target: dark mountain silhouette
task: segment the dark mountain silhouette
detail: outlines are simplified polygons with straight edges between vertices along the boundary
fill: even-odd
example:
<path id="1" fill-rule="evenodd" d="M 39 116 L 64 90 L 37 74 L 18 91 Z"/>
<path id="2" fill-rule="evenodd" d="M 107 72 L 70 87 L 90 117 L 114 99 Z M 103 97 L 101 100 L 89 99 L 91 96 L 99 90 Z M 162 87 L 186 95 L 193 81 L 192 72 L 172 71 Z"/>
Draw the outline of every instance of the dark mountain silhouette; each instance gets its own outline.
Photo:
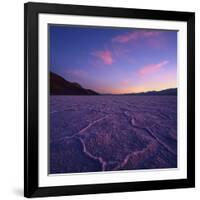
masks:
<path id="1" fill-rule="evenodd" d="M 80 84 L 76 83 L 70 82 L 66 80 L 62 77 L 56 74 L 57 73 L 50 72 L 50 94 L 53 95 L 98 95 L 98 93 L 92 90 L 83 88 Z"/>
<path id="2" fill-rule="evenodd" d="M 177 95 L 177 88 L 169 88 L 171 89 L 167 89 L 159 91 L 151 91 L 138 93 L 134 93 L 124 94 L 127 95 L 131 95 L 146 96 L 153 96 L 158 95 L 158 96 L 160 95 L 173 96 Z"/>

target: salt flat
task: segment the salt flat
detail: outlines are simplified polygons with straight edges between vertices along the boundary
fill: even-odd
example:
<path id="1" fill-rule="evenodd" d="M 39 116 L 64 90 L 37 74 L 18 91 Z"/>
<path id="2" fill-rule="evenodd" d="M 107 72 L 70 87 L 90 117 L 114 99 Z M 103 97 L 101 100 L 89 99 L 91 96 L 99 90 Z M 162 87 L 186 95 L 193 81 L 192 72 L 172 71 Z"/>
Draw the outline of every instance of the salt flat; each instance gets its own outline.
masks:
<path id="1" fill-rule="evenodd" d="M 50 173 L 67 173 L 88 172 L 117 170 L 151 169 L 164 168 L 177 168 L 177 96 L 145 96 L 118 95 L 114 96 L 50 96 L 50 134 Z"/>

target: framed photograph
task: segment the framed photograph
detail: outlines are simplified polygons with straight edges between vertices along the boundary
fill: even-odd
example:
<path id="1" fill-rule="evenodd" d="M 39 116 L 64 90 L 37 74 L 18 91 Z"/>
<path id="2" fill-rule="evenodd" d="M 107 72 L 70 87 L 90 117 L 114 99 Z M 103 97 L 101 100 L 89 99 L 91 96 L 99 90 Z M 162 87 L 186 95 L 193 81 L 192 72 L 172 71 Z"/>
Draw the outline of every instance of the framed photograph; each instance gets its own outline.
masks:
<path id="1" fill-rule="evenodd" d="M 185 12 L 117 8 L 37 3 L 25 3 L 25 51 L 25 85 L 24 92 L 25 109 L 24 193 L 25 197 L 35 197 L 133 191 L 195 187 L 195 13 Z"/>

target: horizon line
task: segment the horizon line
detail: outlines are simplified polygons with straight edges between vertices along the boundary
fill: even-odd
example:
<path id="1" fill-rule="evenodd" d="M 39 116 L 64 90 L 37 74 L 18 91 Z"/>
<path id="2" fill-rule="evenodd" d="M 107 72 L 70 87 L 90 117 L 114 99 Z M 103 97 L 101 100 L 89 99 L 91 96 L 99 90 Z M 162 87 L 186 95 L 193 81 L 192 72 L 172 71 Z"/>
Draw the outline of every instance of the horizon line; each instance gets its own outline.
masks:
<path id="1" fill-rule="evenodd" d="M 177 89 L 177 87 L 164 88 L 159 90 L 153 89 L 144 91 L 136 92 L 132 91 L 134 92 L 120 93 L 111 93 L 113 92 L 109 93 L 105 92 L 106 93 L 99 92 L 98 90 L 89 88 L 82 86 L 83 85 L 76 81 L 70 81 L 66 79 L 66 78 L 59 74 L 50 70 L 49 72 L 54 74 L 60 77 L 66 81 L 73 83 L 79 84 L 83 89 L 87 90 L 91 90 L 99 94 L 100 95 L 126 95 L 130 94 L 132 95 L 136 94 L 135 95 L 143 93 L 154 92 L 159 92 L 165 90 L 173 89 Z"/>
<path id="2" fill-rule="evenodd" d="M 176 87 L 172 87 L 174 88 L 167 88 L 159 90 L 150 90 L 146 91 L 136 92 L 122 93 L 98 93 L 101 95 L 121 95 L 136 94 L 146 93 L 153 92 L 160 92 L 165 90 L 174 89 L 179 89 Z"/>

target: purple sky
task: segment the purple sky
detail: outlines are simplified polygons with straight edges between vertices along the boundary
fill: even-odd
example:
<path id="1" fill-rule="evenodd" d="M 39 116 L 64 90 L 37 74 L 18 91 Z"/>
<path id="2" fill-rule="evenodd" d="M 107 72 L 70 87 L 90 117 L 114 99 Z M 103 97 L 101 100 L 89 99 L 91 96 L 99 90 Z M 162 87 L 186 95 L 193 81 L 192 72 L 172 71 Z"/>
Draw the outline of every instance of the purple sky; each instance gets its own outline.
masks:
<path id="1" fill-rule="evenodd" d="M 146 29 L 122 28 L 89 27 L 83 26 L 62 26 L 50 25 L 49 28 L 50 43 L 49 52 L 49 66 L 50 70 L 60 75 L 69 81 L 77 82 L 85 88 L 91 89 L 101 93 L 110 93 L 117 94 L 121 93 L 140 92 L 154 90 L 159 90 L 177 87 L 177 31 L 166 31 Z"/>

